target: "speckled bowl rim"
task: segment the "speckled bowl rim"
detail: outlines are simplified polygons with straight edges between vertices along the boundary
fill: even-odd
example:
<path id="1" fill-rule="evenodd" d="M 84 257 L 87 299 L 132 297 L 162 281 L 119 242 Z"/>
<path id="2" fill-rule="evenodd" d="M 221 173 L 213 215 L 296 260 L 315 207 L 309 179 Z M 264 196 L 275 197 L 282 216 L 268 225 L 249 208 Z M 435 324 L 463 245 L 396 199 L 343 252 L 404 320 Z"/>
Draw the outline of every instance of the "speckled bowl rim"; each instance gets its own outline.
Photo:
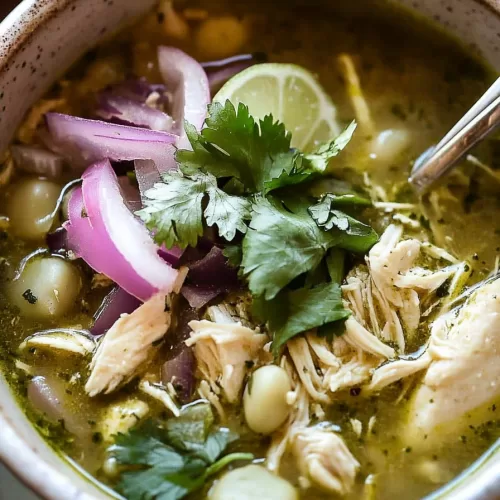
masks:
<path id="1" fill-rule="evenodd" d="M 9 63 L 20 50 L 27 44 L 38 28 L 44 24 L 59 12 L 65 9 L 70 5 L 77 2 L 79 0 L 23 0 L 7 16 L 0 24 L 0 74 L 9 69 Z"/>
<path id="2" fill-rule="evenodd" d="M 20 481 L 33 490 L 37 495 L 46 500 L 97 500 L 96 496 L 87 493 L 74 486 L 68 476 L 39 456 L 35 448 L 22 438 L 15 430 L 15 426 L 0 402 L 0 460 Z M 10 62 L 19 51 L 26 45 L 37 30 L 60 12 L 77 2 L 86 0 L 23 0 L 0 24 L 0 75 L 8 70 Z M 488 7 L 493 15 L 500 16 L 500 0 L 473 0 Z"/>

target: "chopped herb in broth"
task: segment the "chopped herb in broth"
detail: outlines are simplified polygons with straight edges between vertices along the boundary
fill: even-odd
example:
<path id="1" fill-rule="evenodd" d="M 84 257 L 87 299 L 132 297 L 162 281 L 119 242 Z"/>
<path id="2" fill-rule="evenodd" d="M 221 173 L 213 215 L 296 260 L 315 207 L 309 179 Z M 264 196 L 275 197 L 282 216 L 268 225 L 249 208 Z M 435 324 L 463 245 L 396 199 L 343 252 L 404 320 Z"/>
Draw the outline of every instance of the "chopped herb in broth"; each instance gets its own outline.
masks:
<path id="1" fill-rule="evenodd" d="M 2 371 L 35 427 L 56 450 L 128 499 L 240 499 L 419 498 L 450 482 L 485 452 L 500 435 L 498 414 L 500 371 L 496 362 L 500 282 L 494 279 L 500 260 L 498 140 L 486 140 L 432 191 L 419 198 L 406 183 L 414 159 L 442 136 L 486 88 L 494 75 L 451 38 L 401 11 L 371 1 L 362 7 L 295 4 L 286 9 L 262 3 L 182 2 L 174 6 L 166 0 L 134 26 L 88 54 L 30 110 L 4 158 L 0 174 L 0 356 Z"/>

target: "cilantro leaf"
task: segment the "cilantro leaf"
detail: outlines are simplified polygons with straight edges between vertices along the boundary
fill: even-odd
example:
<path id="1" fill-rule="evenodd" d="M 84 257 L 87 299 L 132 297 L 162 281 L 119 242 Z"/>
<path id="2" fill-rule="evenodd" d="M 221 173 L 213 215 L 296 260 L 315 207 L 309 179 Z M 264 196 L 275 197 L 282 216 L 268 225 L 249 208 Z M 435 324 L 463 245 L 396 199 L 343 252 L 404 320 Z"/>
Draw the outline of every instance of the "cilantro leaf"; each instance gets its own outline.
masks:
<path id="1" fill-rule="evenodd" d="M 185 123 L 185 130 L 193 150 L 178 150 L 176 154 L 176 159 L 180 166 L 180 170 L 187 175 L 195 174 L 200 172 L 210 173 L 216 177 L 238 177 L 238 171 L 229 155 L 212 145 L 197 131 L 195 127 L 188 123 Z M 211 108 L 209 105 L 209 113 Z"/>
<path id="2" fill-rule="evenodd" d="M 326 263 L 328 271 L 331 281 L 340 285 L 344 277 L 345 257 L 345 251 L 339 248 L 331 248 L 326 258 Z"/>
<path id="3" fill-rule="evenodd" d="M 196 404 L 185 408 L 177 418 L 168 420 L 165 427 L 169 437 L 169 441 L 174 444 L 179 448 L 185 448 L 185 443 L 190 443 L 201 444 L 205 442 L 208 436 L 210 429 L 214 422 L 213 412 L 208 404 Z"/>
<path id="4" fill-rule="evenodd" d="M 332 216 L 329 211 L 323 214 L 324 209 L 316 210 L 317 204 L 310 208 L 308 199 L 294 197 L 286 198 L 284 203 L 271 196 L 265 197 L 257 196 L 252 207 L 253 215 L 242 245 L 243 258 L 241 263 L 243 275 L 247 277 L 252 295 L 263 295 L 268 300 L 273 299 L 277 293 L 296 277 L 317 267 L 330 248 L 337 247 L 355 252 L 364 253 L 378 240 L 378 236 L 372 228 L 341 212 Z M 325 223 L 332 224 L 328 229 L 315 220 L 321 216 L 321 221 L 326 217 Z M 333 216 L 338 224 L 330 223 Z"/>
<path id="5" fill-rule="evenodd" d="M 269 328 L 273 335 L 272 349 L 275 355 L 278 354 L 279 350 L 286 342 L 300 333 L 344 319 L 350 315 L 350 311 L 343 307 L 339 283 L 322 283 L 314 288 L 303 288 L 296 290 L 283 290 L 272 301 L 261 298 L 254 300 L 254 313 L 264 321 L 268 323 Z"/>
<path id="6" fill-rule="evenodd" d="M 274 121 L 270 115 L 257 123 L 250 114 L 247 106 L 240 103 L 237 110 L 228 99 L 225 104 L 213 103 L 208 106 L 208 113 L 203 130 L 199 134 L 191 125 L 185 129 L 194 151 L 178 151 L 176 157 L 181 169 L 184 173 L 191 174 L 196 170 L 209 173 L 216 177 L 235 177 L 241 181 L 248 192 L 254 193 L 262 191 L 269 172 L 276 170 L 273 166 L 275 161 L 290 161 L 282 159 L 290 149 L 291 136 L 286 130 L 283 124 Z"/>
<path id="7" fill-rule="evenodd" d="M 314 173 L 308 169 L 309 165 L 304 159 L 304 155 L 297 151 L 292 150 L 280 156 L 273 164 L 264 183 L 264 187 L 263 192 L 266 194 L 274 190 L 288 186 L 296 185 L 308 181 Z"/>
<path id="8" fill-rule="evenodd" d="M 320 197 L 320 199 L 318 202 L 318 206 L 324 208 L 324 210 L 328 210 L 337 208 L 348 207 L 367 207 L 372 205 L 371 200 L 354 193 L 339 194 L 327 193 Z"/>
<path id="9" fill-rule="evenodd" d="M 174 474 L 164 473 L 159 467 L 131 472 L 125 472 L 121 474 L 121 480 L 118 487 L 120 492 L 129 500 L 177 500 L 182 498 L 199 487 L 197 481 L 187 477 L 182 476 L 178 477 Z"/>
<path id="10" fill-rule="evenodd" d="M 195 246 L 199 236 L 203 235 L 202 210 L 202 201 L 207 188 L 205 180 L 202 176 L 190 178 L 178 173 L 168 173 L 163 176 L 164 182 L 156 184 L 145 193 L 146 200 L 144 208 L 136 213 L 146 224 L 149 229 L 155 232 L 155 240 L 164 243 L 169 248 L 178 245 L 182 247 L 189 245 Z"/>
<path id="11" fill-rule="evenodd" d="M 356 124 L 353 120 L 340 135 L 330 141 L 319 146 L 317 150 L 309 154 L 304 154 L 296 150 L 292 150 L 280 156 L 276 157 L 268 174 L 268 178 L 264 183 L 265 188 L 264 193 L 268 193 L 273 190 L 288 186 L 299 184 L 308 181 L 319 174 L 323 174 L 326 170 L 330 160 L 339 154 L 344 149 L 351 139 L 356 128 Z"/>
<path id="12" fill-rule="evenodd" d="M 242 258 L 242 249 L 240 245 L 226 245 L 223 251 L 223 255 L 228 259 L 228 263 L 233 267 L 238 268 L 241 266 Z"/>
<path id="13" fill-rule="evenodd" d="M 201 448 L 197 451 L 196 455 L 209 464 L 213 464 L 231 442 L 233 442 L 237 439 L 236 435 L 226 430 L 220 430 L 209 435 Z"/>
<path id="14" fill-rule="evenodd" d="M 165 424 L 149 422 L 124 434 L 117 434 L 115 444 L 111 449 L 112 454 L 125 469 L 121 474 L 118 489 L 130 500 L 177 500 L 202 487 L 207 479 L 229 463 L 236 460 L 252 460 L 252 454 L 237 453 L 221 456 L 228 445 L 236 437 L 224 429 L 209 433 L 209 429 L 214 419 L 209 405 L 204 403 L 185 408 L 178 419 L 170 420 Z"/>
<path id="15" fill-rule="evenodd" d="M 253 206 L 253 216 L 250 223 L 250 227 L 243 241 L 243 256 L 242 263 L 243 273 L 248 279 L 250 291 L 255 295 L 263 295 L 266 300 L 273 299 L 281 289 L 299 275 L 315 268 L 321 261 L 329 248 L 335 245 L 339 239 L 339 235 L 321 230 L 307 213 L 300 212 L 292 213 L 285 208 L 282 203 L 273 198 L 257 197 Z"/>
<path id="16" fill-rule="evenodd" d="M 217 186 L 217 182 L 214 176 L 208 174 L 198 173 L 191 175 L 184 175 L 177 172 L 164 174 L 162 183 L 158 183 L 145 193 L 146 199 L 144 208 L 136 213 L 146 224 L 149 229 L 155 233 L 155 240 L 160 243 L 164 243 L 168 248 L 177 245 L 183 248 L 189 245 L 196 246 L 197 240 L 203 233 L 203 215 L 209 226 L 216 225 L 220 235 L 230 241 L 235 237 L 237 230 L 245 234 L 247 227 L 244 221 L 250 219 L 251 202 L 244 198 L 227 194 Z M 202 203 L 206 195 L 209 201 L 204 211 Z"/>
<path id="17" fill-rule="evenodd" d="M 309 164 L 309 168 L 312 172 L 323 173 L 327 169 L 329 161 L 343 150 L 351 140 L 357 125 L 355 121 L 352 121 L 342 132 L 341 134 L 329 142 L 322 145 L 314 152 L 310 154 L 306 154 L 305 157 Z"/>
<path id="18" fill-rule="evenodd" d="M 213 103 L 209 107 L 204 129 L 199 134 L 190 124 L 185 129 L 194 151 L 178 151 L 176 157 L 184 174 L 192 174 L 197 171 L 209 173 L 217 177 L 231 177 L 240 180 L 248 193 L 260 193 L 265 194 L 276 189 L 305 182 L 313 175 L 324 173 L 330 159 L 337 155 L 349 142 L 357 125 L 353 121 L 340 135 L 331 141 L 320 146 L 315 152 L 305 155 L 299 151 L 290 149 L 291 136 L 282 123 L 273 120 L 272 114 L 256 122 L 249 112 L 249 108 L 240 102 L 237 109 L 228 99 L 225 104 Z"/>
<path id="19" fill-rule="evenodd" d="M 204 215 L 208 226 L 217 225 L 219 235 L 228 241 L 232 241 L 238 231 L 244 234 L 248 230 L 245 221 L 250 219 L 251 201 L 242 197 L 229 195 L 217 187 L 215 182 L 209 186 L 207 192 L 209 197 L 209 201 L 205 210 Z"/>
<path id="20" fill-rule="evenodd" d="M 354 200 L 351 198 L 345 198 L 350 195 L 339 196 L 328 194 L 320 199 L 317 203 L 309 208 L 309 212 L 312 218 L 320 228 L 326 231 L 330 231 L 335 228 L 340 230 L 345 234 L 342 238 L 342 242 L 339 246 L 352 251 L 365 253 L 378 240 L 378 236 L 371 226 L 365 224 L 347 214 L 342 211 L 336 209 L 335 207 L 346 202 L 346 200 Z M 350 239 L 349 236 L 356 237 L 355 239 Z"/>

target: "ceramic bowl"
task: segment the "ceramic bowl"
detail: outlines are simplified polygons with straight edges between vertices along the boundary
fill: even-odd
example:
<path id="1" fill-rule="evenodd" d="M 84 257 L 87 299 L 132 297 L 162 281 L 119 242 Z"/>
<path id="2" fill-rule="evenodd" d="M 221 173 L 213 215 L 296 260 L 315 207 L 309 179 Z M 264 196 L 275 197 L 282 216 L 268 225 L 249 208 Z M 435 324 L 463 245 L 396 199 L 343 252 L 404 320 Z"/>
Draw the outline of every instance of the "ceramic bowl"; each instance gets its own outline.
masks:
<path id="1" fill-rule="evenodd" d="M 8 145 L 25 112 L 67 68 L 85 52 L 101 40 L 146 11 L 154 4 L 154 0 L 34 0 L 24 0 L 0 25 L 0 153 Z M 53 500 L 78 500 L 108 498 L 113 494 L 96 487 L 92 480 L 69 463 L 60 459 L 47 445 L 30 425 L 4 381 L 0 375 L 0 458 L 17 476 L 42 497 Z M 392 0 L 443 26 L 488 61 L 496 70 L 500 72 L 500 1 L 494 0 Z M 483 499 L 500 498 L 500 455 L 492 452 L 479 461 L 474 471 L 462 481 L 453 483 L 433 496 L 457 499 Z"/>

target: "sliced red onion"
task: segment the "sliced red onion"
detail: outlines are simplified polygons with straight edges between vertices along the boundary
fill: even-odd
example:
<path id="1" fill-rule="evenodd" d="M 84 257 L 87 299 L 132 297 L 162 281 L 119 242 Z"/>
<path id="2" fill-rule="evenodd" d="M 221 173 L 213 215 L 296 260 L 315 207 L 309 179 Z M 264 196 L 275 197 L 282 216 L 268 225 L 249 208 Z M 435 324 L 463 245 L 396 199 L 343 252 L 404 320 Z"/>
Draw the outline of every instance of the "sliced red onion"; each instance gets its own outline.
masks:
<path id="1" fill-rule="evenodd" d="M 174 322 L 166 339 L 167 356 L 167 360 L 162 368 L 162 381 L 165 385 L 171 382 L 176 386 L 176 381 L 179 382 L 178 391 L 179 399 L 183 402 L 189 402 L 194 390 L 195 384 L 195 361 L 191 349 L 186 346 L 184 341 L 191 335 L 191 329 L 188 324 L 193 320 L 198 319 L 198 313 L 180 300 L 177 308 Z"/>
<path id="2" fill-rule="evenodd" d="M 176 123 L 179 137 L 176 144 L 179 149 L 192 149 L 184 129 L 184 121 L 188 122 L 198 130 L 202 128 L 207 112 L 207 107 L 210 102 L 210 90 L 207 76 L 201 65 L 194 59 L 179 49 L 172 47 L 160 46 L 158 50 L 159 68 L 163 78 L 173 97 L 171 113 Z"/>
<path id="3" fill-rule="evenodd" d="M 128 176 L 119 176 L 118 181 L 123 198 L 126 204 L 130 211 L 135 212 L 142 208 L 142 204 L 140 195 L 139 191 L 136 186 L 132 184 Z"/>
<path id="4" fill-rule="evenodd" d="M 185 248 L 182 257 L 181 265 L 187 266 L 188 267 L 198 261 L 202 260 L 210 251 L 214 246 L 214 242 L 210 239 L 204 236 L 199 238 L 196 248 L 189 246 Z"/>
<path id="5" fill-rule="evenodd" d="M 107 332 L 120 317 L 123 314 L 129 314 L 139 307 L 141 303 L 138 299 L 128 293 L 120 287 L 115 287 L 104 299 L 102 303 L 94 315 L 94 323 L 90 331 L 94 335 L 101 335 Z"/>
<path id="6" fill-rule="evenodd" d="M 210 286 L 218 288 L 229 289 L 237 287 L 239 283 L 238 282 L 237 270 L 229 265 L 220 248 L 213 246 L 212 248 L 204 258 L 188 265 L 189 269 L 188 278 L 189 282 L 201 286 Z"/>
<path id="7" fill-rule="evenodd" d="M 221 294 L 227 292 L 227 290 L 218 288 L 202 287 L 187 284 L 182 287 L 181 292 L 183 296 L 188 302 L 191 307 L 195 309 L 199 309 L 203 307 L 212 300 Z"/>
<path id="8" fill-rule="evenodd" d="M 157 98 L 157 102 L 160 104 L 168 104 L 169 100 L 169 94 L 165 85 L 163 84 L 153 84 L 148 82 L 146 78 L 143 77 L 138 79 L 132 79 L 126 80 L 111 87 L 110 91 L 115 95 L 123 96 L 136 101 L 144 103 L 151 98 Z"/>
<path id="9" fill-rule="evenodd" d="M 136 177 L 139 187 L 141 198 L 144 203 L 144 197 L 146 192 L 154 186 L 154 184 L 159 183 L 161 180 L 160 174 L 155 164 L 152 160 L 137 160 L 134 162 Z"/>
<path id="10" fill-rule="evenodd" d="M 127 207 L 121 194 L 117 178 L 108 160 L 104 160 L 91 166 L 83 175 L 83 186 L 74 190 L 69 203 L 69 221 L 64 224 L 68 234 L 68 246 L 91 267 L 96 271 L 106 275 L 126 291 L 140 300 L 145 301 L 158 292 L 168 293 L 179 289 L 184 275 L 171 267 L 157 255 L 158 250 L 147 230 Z"/>
<path id="11" fill-rule="evenodd" d="M 173 119 L 167 114 L 160 110 L 151 107 L 145 104 L 129 98 L 113 94 L 109 92 L 104 92 L 99 96 L 98 103 L 99 104 L 95 112 L 97 116 L 105 120 L 121 124 L 147 128 L 152 130 L 170 132 L 173 127 Z"/>
<path id="12" fill-rule="evenodd" d="M 142 159 L 149 159 L 154 161 L 159 170 L 165 171 L 177 168 L 174 157 L 175 151 L 173 144 L 179 137 L 169 133 L 87 119 L 56 113 L 47 113 L 45 117 L 49 131 L 56 147 L 63 151 L 68 159 L 81 166 L 107 158 L 113 161 L 120 161 Z"/>
<path id="13" fill-rule="evenodd" d="M 55 231 L 48 233 L 46 237 L 46 242 L 49 249 L 51 253 L 59 253 L 67 249 L 67 234 L 66 229 L 62 227 L 58 227 Z"/>
<path id="14" fill-rule="evenodd" d="M 182 288 L 181 292 L 192 308 L 199 309 L 221 294 L 237 289 L 240 285 L 238 279 L 237 270 L 229 265 L 220 248 L 216 247 L 210 242 L 200 239 L 201 247 L 186 249 L 182 258 L 182 263 L 188 266 L 189 270 L 187 277 L 187 281 Z M 210 244 L 211 247 L 207 254 L 207 244 Z"/>
<path id="15" fill-rule="evenodd" d="M 29 382 L 27 390 L 27 396 L 34 408 L 44 414 L 50 421 L 57 422 L 63 418 L 63 410 L 61 402 L 55 393 L 48 384 L 44 376 L 36 376 Z"/>
<path id="16" fill-rule="evenodd" d="M 183 404 L 190 402 L 194 392 L 195 386 L 195 380 L 194 376 L 195 366 L 195 358 L 191 348 L 184 346 L 180 353 L 175 357 L 164 363 L 162 367 L 161 375 L 162 383 L 165 384 L 171 383 L 175 389 L 180 402 Z"/>
<path id="17" fill-rule="evenodd" d="M 53 152 L 37 146 L 27 145 L 13 145 L 11 148 L 11 154 L 17 168 L 30 173 L 40 175 L 48 178 L 55 179 L 60 178 L 64 170 L 65 162 L 63 157 Z"/>
<path id="18" fill-rule="evenodd" d="M 212 96 L 221 88 L 223 84 L 238 73 L 255 64 L 267 62 L 267 55 L 264 53 L 254 53 L 252 54 L 244 54 L 231 57 L 220 60 L 201 63 L 208 76 L 209 85 Z"/>
<path id="19" fill-rule="evenodd" d="M 163 244 L 158 253 L 161 258 L 167 262 L 174 267 L 178 267 L 180 259 L 183 254 L 183 250 L 177 247 L 173 247 L 168 250 Z"/>
<path id="20" fill-rule="evenodd" d="M 181 351 L 187 347 L 184 341 L 190 337 L 192 331 L 188 324 L 192 321 L 199 319 L 199 315 L 197 311 L 190 307 L 188 305 L 185 301 L 179 300 L 176 306 L 176 312 L 174 320 L 168 335 L 165 339 L 165 343 L 167 350 L 167 358 L 168 360 L 178 355 Z"/>
<path id="21" fill-rule="evenodd" d="M 44 414 L 47 419 L 55 423 L 62 422 L 67 430 L 81 439 L 86 439 L 89 437 L 90 427 L 87 420 L 83 414 L 73 411 L 64 403 L 65 397 L 65 389 L 60 380 L 53 376 L 45 376 L 37 375 L 29 383 L 27 389 L 27 397 L 34 409 Z"/>
<path id="22" fill-rule="evenodd" d="M 37 137 L 45 148 L 58 155 L 66 159 L 67 159 L 69 154 L 65 153 L 65 148 L 61 147 L 57 144 L 46 126 L 38 128 L 36 133 Z"/>

